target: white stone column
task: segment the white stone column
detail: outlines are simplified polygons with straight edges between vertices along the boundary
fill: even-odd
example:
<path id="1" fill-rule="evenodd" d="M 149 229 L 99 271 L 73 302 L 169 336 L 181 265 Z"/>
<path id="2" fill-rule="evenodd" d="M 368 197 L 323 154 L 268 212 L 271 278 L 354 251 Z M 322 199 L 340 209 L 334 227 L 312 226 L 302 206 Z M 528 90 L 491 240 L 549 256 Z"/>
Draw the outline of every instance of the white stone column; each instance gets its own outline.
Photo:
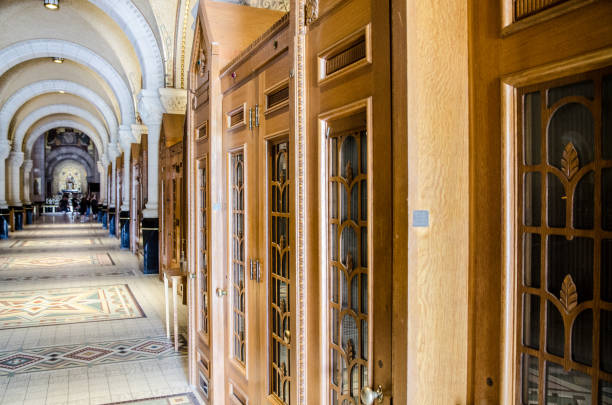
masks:
<path id="1" fill-rule="evenodd" d="M 100 191 L 98 200 L 100 205 L 106 204 L 107 171 L 108 163 L 105 164 L 103 160 L 99 160 L 101 161 L 97 161 L 97 167 L 100 174 Z"/>
<path id="2" fill-rule="evenodd" d="M 119 132 L 119 140 L 123 154 L 123 172 L 121 188 L 122 199 L 121 204 L 121 211 L 129 211 L 130 209 L 129 199 L 130 195 L 130 185 L 131 181 L 130 174 L 130 167 L 131 145 L 135 140 L 133 135 L 131 126 L 125 126 L 121 125 Z"/>
<path id="3" fill-rule="evenodd" d="M 111 197 L 109 206 L 114 208 L 117 204 L 117 176 L 116 178 L 117 172 L 117 160 L 118 159 L 114 158 L 111 163 L 111 183 L 112 181 L 111 190 Z"/>
<path id="4" fill-rule="evenodd" d="M 22 203 L 20 199 L 20 169 L 22 164 L 24 160 L 24 153 L 17 151 L 12 151 L 9 156 L 9 166 L 8 164 L 9 171 L 8 176 L 10 184 L 9 190 L 8 203 L 11 206 L 22 206 Z"/>
<path id="5" fill-rule="evenodd" d="M 157 90 L 142 90 L 139 95 L 139 112 L 143 122 L 148 127 L 148 136 L 147 140 L 148 146 L 148 168 L 147 173 L 148 183 L 148 191 L 146 208 L 142 211 L 145 218 L 158 218 L 158 191 L 159 165 L 158 161 L 159 157 L 159 142 L 163 112 L 163 107 L 160 101 L 160 97 Z"/>
<path id="6" fill-rule="evenodd" d="M 118 149 L 116 144 L 108 144 L 108 157 L 110 160 L 109 164 L 111 164 L 111 177 L 109 181 L 109 195 L 107 196 L 108 200 L 108 207 L 115 207 L 116 205 L 116 159 L 119 154 Z"/>
<path id="7" fill-rule="evenodd" d="M 0 140 L 0 209 L 4 209 L 8 208 L 6 197 L 6 159 L 9 155 L 10 149 L 10 143 L 6 140 Z"/>
<path id="8" fill-rule="evenodd" d="M 31 172 L 33 165 L 33 160 L 27 159 L 29 160 L 24 160 L 23 165 L 23 203 L 26 205 L 31 205 Z"/>

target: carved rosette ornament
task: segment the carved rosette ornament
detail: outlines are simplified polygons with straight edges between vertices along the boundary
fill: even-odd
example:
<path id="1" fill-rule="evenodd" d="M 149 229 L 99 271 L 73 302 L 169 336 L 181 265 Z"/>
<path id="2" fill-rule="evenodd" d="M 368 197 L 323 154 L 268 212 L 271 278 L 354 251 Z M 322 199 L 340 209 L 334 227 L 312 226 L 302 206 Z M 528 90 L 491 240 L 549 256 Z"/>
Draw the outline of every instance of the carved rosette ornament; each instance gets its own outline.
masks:
<path id="1" fill-rule="evenodd" d="M 318 19 L 319 13 L 319 1 L 317 0 L 306 0 L 305 7 L 305 25 L 309 25 L 313 23 Z"/>

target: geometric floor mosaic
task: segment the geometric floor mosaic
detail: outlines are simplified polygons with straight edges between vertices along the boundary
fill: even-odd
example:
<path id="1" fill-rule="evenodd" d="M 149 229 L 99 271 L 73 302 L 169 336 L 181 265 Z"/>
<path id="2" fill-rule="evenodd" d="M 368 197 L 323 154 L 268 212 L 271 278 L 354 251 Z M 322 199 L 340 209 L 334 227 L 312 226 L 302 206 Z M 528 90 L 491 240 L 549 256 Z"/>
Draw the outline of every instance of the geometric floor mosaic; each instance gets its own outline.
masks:
<path id="1" fill-rule="evenodd" d="M 173 395 L 168 396 L 152 398 L 138 400 L 119 402 L 112 403 L 107 405 L 127 404 L 142 405 L 198 405 L 199 403 L 195 397 L 192 393 L 187 393 L 183 394 Z"/>
<path id="2" fill-rule="evenodd" d="M 179 335 L 179 351 L 175 353 L 173 343 L 164 336 L 158 337 L 117 340 L 87 344 L 56 346 L 29 349 L 16 352 L 0 352 L 0 376 L 81 367 L 90 367 L 96 365 L 120 363 L 183 356 L 187 355 L 187 344 L 183 337 Z"/>
<path id="3" fill-rule="evenodd" d="M 21 291 L 0 291 L 0 329 L 5 329 L 86 322 L 91 322 L 122 319 L 140 318 L 146 316 L 126 283 L 117 285 L 97 286 Z"/>
<path id="4" fill-rule="evenodd" d="M 28 275 L 19 275 L 0 277 L 0 283 L 9 282 L 37 281 L 48 280 L 57 280 L 96 277 L 135 277 L 136 275 L 135 270 L 115 270 L 111 269 L 107 271 L 97 270 L 86 272 L 60 273 L 43 274 L 45 273 L 37 274 L 31 274 L 28 271 Z"/>
<path id="5" fill-rule="evenodd" d="M 90 247 L 96 244 L 101 244 L 100 238 L 67 238 L 63 239 L 39 239 L 41 240 L 31 239 L 19 240 L 10 245 L 11 248 L 23 247 L 36 248 L 66 248 L 68 249 L 76 247 Z"/>
<path id="6" fill-rule="evenodd" d="M 114 262 L 108 253 L 104 254 L 85 254 L 69 256 L 50 255 L 46 256 L 33 258 L 25 256 L 11 257 L 0 257 L 0 270 L 27 268 L 37 268 L 62 267 L 87 265 L 108 266 L 113 266 Z"/>

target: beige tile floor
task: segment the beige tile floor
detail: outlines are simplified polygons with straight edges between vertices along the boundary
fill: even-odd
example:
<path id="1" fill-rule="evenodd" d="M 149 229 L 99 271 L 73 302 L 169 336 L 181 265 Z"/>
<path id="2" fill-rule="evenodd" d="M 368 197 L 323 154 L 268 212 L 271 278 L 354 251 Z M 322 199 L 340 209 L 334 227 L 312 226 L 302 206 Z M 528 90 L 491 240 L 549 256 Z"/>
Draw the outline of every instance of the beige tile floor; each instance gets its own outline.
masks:
<path id="1" fill-rule="evenodd" d="M 35 225 L 26 226 L 24 231 L 11 233 L 9 241 L 0 241 L 0 256 L 26 255 L 33 258 L 57 253 L 74 254 L 91 252 L 110 253 L 116 266 L 76 266 L 36 268 L 0 269 L 0 280 L 13 280 L 0 282 L 0 291 L 29 290 L 114 284 L 128 284 L 138 302 L 146 314 L 146 318 L 34 327 L 0 330 L 0 353 L 44 347 L 74 344 L 86 344 L 132 338 L 156 337 L 165 335 L 164 321 L 163 286 L 156 275 L 143 275 L 137 257 L 128 252 L 120 250 L 118 239 L 112 238 L 98 223 L 70 223 L 70 218 L 60 216 L 42 216 Z M 183 356 L 165 358 L 131 361 L 121 363 L 94 365 L 73 368 L 8 375 L 0 375 L 0 404 L 12 405 L 25 404 L 100 404 L 181 393 L 192 391 L 187 380 L 187 358 Z M 22 247 L 15 249 L 8 247 L 18 240 L 60 239 L 74 237 L 99 238 L 103 242 L 83 250 L 60 248 L 51 250 Z M 181 333 L 186 336 L 187 308 L 181 305 L 179 311 Z M 111 271 L 126 271 L 129 275 L 116 276 L 104 274 Z M 59 278 L 48 278 L 55 275 Z"/>

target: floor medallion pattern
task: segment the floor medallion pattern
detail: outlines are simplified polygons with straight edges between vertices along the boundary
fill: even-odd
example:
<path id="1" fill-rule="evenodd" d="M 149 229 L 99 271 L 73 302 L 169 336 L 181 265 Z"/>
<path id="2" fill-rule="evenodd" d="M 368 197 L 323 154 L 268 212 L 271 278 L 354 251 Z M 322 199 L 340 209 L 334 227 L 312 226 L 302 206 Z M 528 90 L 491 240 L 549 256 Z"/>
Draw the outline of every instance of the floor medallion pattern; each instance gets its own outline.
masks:
<path id="1" fill-rule="evenodd" d="M 9 329 L 27 327 L 123 319 L 140 318 L 146 316 L 127 285 L 117 285 L 82 287 L 30 291 L 0 292 L 0 329 Z"/>
<path id="2" fill-rule="evenodd" d="M 99 270 L 65 273 L 55 274 L 57 273 L 44 273 L 32 274 L 29 271 L 27 275 L 13 275 L 4 277 L 0 277 L 0 283 L 5 282 L 41 281 L 46 280 L 57 280 L 94 277 L 136 277 L 137 275 L 134 270 L 114 270 Z"/>
<path id="3" fill-rule="evenodd" d="M 113 266 L 114 262 L 109 254 L 87 254 L 72 256 L 65 256 L 51 255 L 33 258 L 28 256 L 23 255 L 15 257 L 0 257 L 0 270 L 22 269 L 29 268 L 47 268 L 56 267 L 79 266 L 86 265 L 109 266 Z"/>
<path id="4" fill-rule="evenodd" d="M 103 342 L 98 342 L 86 345 L 76 345 L 54 346 L 29 349 L 18 352 L 0 352 L 0 376 L 83 367 L 91 367 L 97 365 L 110 364 L 185 356 L 187 355 L 187 342 L 181 335 L 179 341 L 179 352 L 174 351 L 173 343 L 164 336 L 158 337 L 118 340 Z"/>
<path id="5" fill-rule="evenodd" d="M 62 239 L 31 239 L 19 240 L 13 243 L 10 247 L 15 248 L 27 247 L 30 248 L 66 248 L 68 249 L 78 247 L 92 247 L 97 244 L 101 244 L 100 238 L 64 238 Z"/>

